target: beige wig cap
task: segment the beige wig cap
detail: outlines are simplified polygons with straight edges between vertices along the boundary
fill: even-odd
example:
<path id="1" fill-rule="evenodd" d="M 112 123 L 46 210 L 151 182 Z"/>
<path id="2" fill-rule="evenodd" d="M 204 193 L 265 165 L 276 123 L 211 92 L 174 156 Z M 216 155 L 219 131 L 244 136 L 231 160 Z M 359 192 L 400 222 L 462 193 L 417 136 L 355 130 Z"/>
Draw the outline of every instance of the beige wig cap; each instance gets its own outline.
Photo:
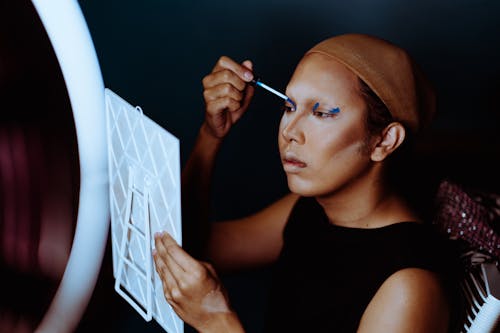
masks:
<path id="1" fill-rule="evenodd" d="M 432 87 L 418 67 L 404 50 L 384 40 L 366 35 L 360 34 L 346 34 L 327 39 L 314 46 L 314 47 L 305 54 L 318 53 L 331 57 L 345 65 L 369 86 L 387 107 L 394 119 L 405 125 L 415 133 L 429 124 L 433 117 L 436 107 L 436 98 Z"/>

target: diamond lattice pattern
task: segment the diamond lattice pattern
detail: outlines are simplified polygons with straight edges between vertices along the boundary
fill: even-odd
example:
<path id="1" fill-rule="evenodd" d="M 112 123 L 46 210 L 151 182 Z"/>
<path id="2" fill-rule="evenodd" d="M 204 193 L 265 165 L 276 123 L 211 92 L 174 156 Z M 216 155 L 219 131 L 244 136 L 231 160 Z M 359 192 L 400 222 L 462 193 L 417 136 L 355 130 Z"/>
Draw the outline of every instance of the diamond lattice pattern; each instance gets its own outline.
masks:
<path id="1" fill-rule="evenodd" d="M 119 292 L 146 319 L 153 318 L 169 333 L 183 333 L 183 323 L 165 300 L 160 279 L 154 269 L 151 252 L 154 246 L 153 234 L 158 231 L 168 231 L 181 245 L 180 175 L 179 142 L 177 138 L 144 115 L 141 109 L 134 107 L 110 90 L 106 88 L 106 101 L 108 136 L 109 179 L 111 214 L 111 235 L 113 258 L 113 270 Z"/>

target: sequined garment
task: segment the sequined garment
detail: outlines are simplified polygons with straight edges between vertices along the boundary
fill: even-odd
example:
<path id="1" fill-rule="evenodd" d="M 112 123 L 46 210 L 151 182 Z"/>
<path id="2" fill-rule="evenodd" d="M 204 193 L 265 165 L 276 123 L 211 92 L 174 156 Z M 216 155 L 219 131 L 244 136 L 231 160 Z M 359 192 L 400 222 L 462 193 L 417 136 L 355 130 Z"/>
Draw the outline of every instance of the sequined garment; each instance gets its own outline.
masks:
<path id="1" fill-rule="evenodd" d="M 449 181 L 445 180 L 439 186 L 436 196 L 436 212 L 433 223 L 442 231 L 448 234 L 451 239 L 461 239 L 469 246 L 472 251 L 478 251 L 493 257 L 498 262 L 500 259 L 500 237 L 498 232 L 500 214 L 498 208 L 500 204 L 500 197 L 492 194 L 474 194 L 466 192 L 462 187 Z"/>

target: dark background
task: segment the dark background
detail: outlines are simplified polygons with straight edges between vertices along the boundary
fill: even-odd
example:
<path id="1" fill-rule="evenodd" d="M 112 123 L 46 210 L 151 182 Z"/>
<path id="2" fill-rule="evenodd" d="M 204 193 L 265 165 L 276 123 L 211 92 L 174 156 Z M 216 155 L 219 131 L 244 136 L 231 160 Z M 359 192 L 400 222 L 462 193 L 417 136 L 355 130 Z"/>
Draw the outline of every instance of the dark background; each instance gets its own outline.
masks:
<path id="1" fill-rule="evenodd" d="M 342 1 L 258 0 L 249 2 L 237 1 L 125 1 L 80 1 L 94 40 L 106 86 L 116 92 L 134 105 L 140 105 L 146 114 L 180 138 L 182 159 L 187 159 L 203 117 L 202 80 L 222 54 L 238 60 L 252 59 L 255 70 L 266 83 L 283 92 L 294 67 L 304 52 L 316 43 L 329 36 L 350 32 L 369 33 L 392 41 L 410 52 L 435 84 L 439 106 L 434 125 L 421 145 L 427 168 L 415 168 L 411 176 L 423 180 L 431 170 L 437 175 L 445 175 L 470 186 L 498 190 L 500 110 L 499 100 L 500 82 L 500 28 L 498 21 L 500 2 L 483 0 L 436 1 L 366 0 Z M 256 93 L 251 109 L 229 135 L 219 157 L 214 184 L 214 204 L 215 218 L 220 219 L 236 217 L 255 211 L 286 192 L 286 186 L 277 152 L 277 127 L 280 116 L 278 98 L 261 90 Z M 257 332 L 261 329 L 269 272 L 265 270 L 225 278 L 234 304 L 249 332 Z M 130 327 L 128 323 L 137 320 L 133 330 L 150 328 L 154 331 L 153 325 L 143 323 L 139 316 L 132 313 L 120 331 Z"/>
<path id="2" fill-rule="evenodd" d="M 499 100 L 500 80 L 500 2 L 495 0 L 401 1 L 392 0 L 312 1 L 213 1 L 201 0 L 89 1 L 79 0 L 90 30 L 100 63 L 105 85 L 132 104 L 142 106 L 143 112 L 180 139 L 182 162 L 187 159 L 203 117 L 202 80 L 222 54 L 240 61 L 252 59 L 255 71 L 265 82 L 283 92 L 297 62 L 305 51 L 324 38 L 348 32 L 367 33 L 390 40 L 408 50 L 428 75 L 438 91 L 438 111 L 435 122 L 419 144 L 420 161 L 408 176 L 421 181 L 448 177 L 468 187 L 499 192 L 500 142 L 500 104 Z M 259 89 L 250 109 L 229 135 L 219 156 L 214 182 L 214 219 L 226 219 L 245 215 L 263 207 L 286 192 L 286 184 L 277 152 L 277 133 L 280 99 Z M 110 247 L 108 247 L 96 289 L 77 332 L 90 332 L 104 330 L 111 332 L 163 332 L 154 322 L 146 323 L 113 289 Z M 270 272 L 264 269 L 224 277 L 234 305 L 249 332 L 261 332 Z M 5 117 L 9 108 L 2 109 L 2 124 L 23 122 L 44 123 L 44 118 L 31 107 L 19 117 Z M 70 142 L 65 148 L 69 159 L 75 160 Z M 51 140 L 52 152 L 57 151 L 57 140 Z M 31 43 L 24 54 L 33 54 Z M 52 121 L 45 121 L 51 131 Z M 69 136 L 65 131 L 60 136 Z"/>
<path id="3" fill-rule="evenodd" d="M 500 12 L 500 2 L 491 0 L 427 1 L 371 1 L 367 0 L 341 1 L 254 1 L 250 2 L 189 0 L 183 1 L 80 1 L 94 41 L 106 86 L 119 94 L 132 104 L 141 106 L 147 115 L 181 139 L 182 161 L 187 158 L 203 116 L 203 107 L 201 79 L 210 72 L 217 59 L 224 54 L 240 61 L 250 59 L 254 62 L 255 70 L 269 85 L 283 91 L 297 62 L 306 50 L 326 37 L 348 32 L 369 33 L 389 40 L 408 50 L 423 68 L 435 85 L 438 95 L 438 113 L 430 135 L 432 149 L 437 150 L 436 145 L 446 145 L 461 152 L 462 160 L 455 167 L 459 168 L 470 159 L 469 154 L 483 153 L 486 158 L 493 158 L 498 151 L 500 67 L 500 27 L 497 23 Z M 224 218 L 251 212 L 284 192 L 284 180 L 277 154 L 276 131 L 280 115 L 278 98 L 260 90 L 254 100 L 252 108 L 232 132 L 221 154 L 215 182 L 217 217 Z M 266 194 L 262 195 L 262 184 L 266 184 Z M 451 137 L 452 145 L 445 141 Z M 438 136 L 444 140 L 434 140 Z"/>

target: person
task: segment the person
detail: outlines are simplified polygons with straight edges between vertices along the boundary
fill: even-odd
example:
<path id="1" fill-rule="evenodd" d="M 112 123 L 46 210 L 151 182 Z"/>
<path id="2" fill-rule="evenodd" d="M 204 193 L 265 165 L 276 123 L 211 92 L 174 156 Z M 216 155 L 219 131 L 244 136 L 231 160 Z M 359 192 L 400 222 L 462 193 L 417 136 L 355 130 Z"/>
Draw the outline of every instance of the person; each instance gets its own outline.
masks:
<path id="1" fill-rule="evenodd" d="M 225 56 L 220 58 L 211 72 L 203 80 L 206 115 L 191 155 L 182 173 L 183 205 L 190 208 L 183 211 L 184 225 L 193 228 L 194 244 L 202 245 L 203 260 L 196 259 L 175 243 L 168 233 L 156 234 L 154 256 L 156 270 L 162 279 L 166 300 L 183 320 L 200 332 L 244 332 L 244 328 L 233 308 L 216 272 L 275 264 L 275 269 L 271 291 L 266 329 L 270 332 L 423 332 L 427 333 L 448 332 L 452 315 L 448 252 L 444 241 L 423 219 L 403 193 L 407 190 L 396 175 L 403 166 L 402 158 L 409 149 L 411 139 L 429 124 L 435 111 L 435 94 L 430 84 L 406 51 L 385 40 L 362 34 L 345 34 L 324 40 L 306 52 L 298 64 L 288 84 L 278 136 L 279 150 L 290 193 L 255 214 L 235 220 L 209 223 L 209 195 L 215 160 L 224 138 L 246 112 L 254 93 L 252 63 L 248 59 L 240 64 Z"/>

